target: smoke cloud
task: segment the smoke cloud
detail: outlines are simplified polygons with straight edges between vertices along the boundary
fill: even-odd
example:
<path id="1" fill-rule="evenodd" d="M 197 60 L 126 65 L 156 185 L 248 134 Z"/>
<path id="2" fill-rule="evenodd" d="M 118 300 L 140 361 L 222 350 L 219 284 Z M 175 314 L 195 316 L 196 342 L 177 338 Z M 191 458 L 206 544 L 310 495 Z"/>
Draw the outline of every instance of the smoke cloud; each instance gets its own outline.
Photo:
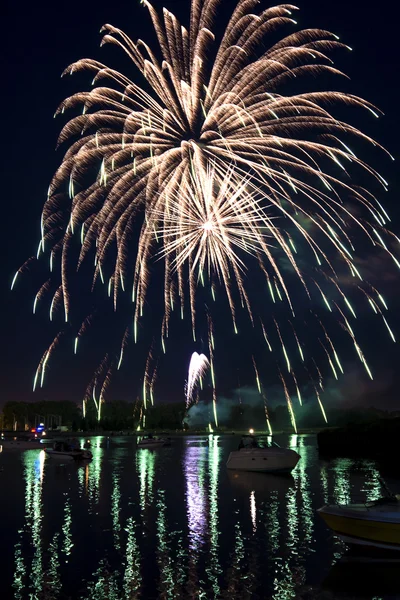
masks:
<path id="1" fill-rule="evenodd" d="M 317 388 L 328 418 L 328 425 L 344 421 L 354 413 L 374 407 L 378 410 L 391 408 L 390 395 L 393 383 L 390 376 L 385 376 L 370 382 L 360 368 L 354 367 L 337 380 L 333 378 L 325 379 L 324 389 Z M 246 386 L 233 390 L 229 396 L 217 396 L 217 409 L 219 425 L 227 428 L 246 429 L 250 427 L 266 430 L 264 401 L 257 388 L 252 386 Z M 313 385 L 310 383 L 301 387 L 302 407 L 295 393 L 290 396 L 296 418 L 297 425 L 302 428 L 324 427 L 325 423 Z M 281 386 L 277 385 L 266 389 L 267 408 L 273 429 L 291 428 L 290 419 Z M 201 401 L 189 409 L 185 420 L 191 429 L 207 427 L 208 423 L 214 424 L 212 402 Z"/>

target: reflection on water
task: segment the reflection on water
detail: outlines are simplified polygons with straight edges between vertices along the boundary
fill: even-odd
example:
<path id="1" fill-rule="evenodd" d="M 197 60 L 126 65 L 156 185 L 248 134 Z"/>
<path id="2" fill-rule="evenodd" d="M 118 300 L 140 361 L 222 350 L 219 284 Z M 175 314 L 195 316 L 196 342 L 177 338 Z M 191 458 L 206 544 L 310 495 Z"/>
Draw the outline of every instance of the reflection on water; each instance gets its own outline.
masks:
<path id="1" fill-rule="evenodd" d="M 254 534 L 257 530 L 257 511 L 256 507 L 255 494 L 254 489 L 250 494 L 250 507 L 251 517 L 253 528 L 253 529 Z"/>
<path id="2" fill-rule="evenodd" d="M 113 524 L 114 544 L 116 549 L 120 550 L 121 547 L 120 542 L 121 525 L 120 520 L 120 513 L 121 509 L 120 504 L 121 500 L 120 483 L 120 475 L 119 471 L 115 470 L 112 475 L 112 479 L 113 483 L 111 501 L 111 511 Z"/>
<path id="3" fill-rule="evenodd" d="M 315 447 L 306 443 L 306 438 L 293 434 L 290 438 L 290 447 L 296 450 L 300 455 L 301 459 L 293 473 L 293 486 L 288 489 L 286 496 L 286 552 L 280 553 L 276 560 L 277 568 L 274 581 L 274 599 L 288 600 L 297 597 L 298 591 L 306 583 L 306 560 L 308 553 L 315 551 L 312 544 L 313 540 L 315 514 L 312 499 L 309 473 L 315 456 Z"/>
<path id="4" fill-rule="evenodd" d="M 140 592 L 142 580 L 140 568 L 141 566 L 141 559 L 136 537 L 136 524 L 132 517 L 128 517 L 126 525 L 127 538 L 126 545 L 126 564 L 124 572 L 124 583 L 123 581 L 124 596 L 126 600 L 134 600 L 140 597 Z"/>
<path id="5" fill-rule="evenodd" d="M 189 444 L 185 447 L 184 469 L 186 484 L 186 498 L 188 519 L 189 537 L 189 548 L 193 553 L 193 557 L 199 551 L 203 543 L 207 525 L 206 508 L 206 495 L 204 487 L 205 477 L 205 460 L 207 455 L 207 451 L 206 447 Z"/>
<path id="6" fill-rule="evenodd" d="M 42 538 L 41 534 L 42 526 L 43 509 L 42 498 L 42 488 L 43 480 L 45 455 L 44 451 L 28 451 L 23 453 L 23 459 L 25 482 L 25 519 L 26 523 L 25 534 L 25 539 L 29 544 L 33 553 L 28 584 L 33 596 L 37 595 L 41 592 L 43 584 L 42 543 Z"/>
<path id="7" fill-rule="evenodd" d="M 280 526 L 278 515 L 279 506 L 278 493 L 276 490 L 271 492 L 270 500 L 267 506 L 265 521 L 265 525 L 267 540 L 268 549 L 269 553 L 272 557 L 278 552 L 279 548 Z"/>
<path id="8" fill-rule="evenodd" d="M 102 461 L 104 450 L 101 446 L 101 439 L 99 436 L 92 445 L 91 451 L 93 456 L 93 460 L 86 464 L 85 481 L 85 490 L 88 495 L 90 500 L 89 511 L 96 509 L 96 505 L 99 501 L 100 495 L 101 473 Z"/>
<path id="9" fill-rule="evenodd" d="M 209 483 L 209 513 L 210 535 L 210 560 L 206 571 L 212 586 L 214 597 L 218 597 L 220 591 L 218 578 L 221 571 L 218 558 L 219 550 L 219 533 L 218 526 L 219 522 L 218 483 L 221 452 L 221 448 L 218 444 L 219 436 L 209 435 L 209 450 L 208 461 Z"/>
<path id="10" fill-rule="evenodd" d="M 101 560 L 98 568 L 93 576 L 94 578 L 93 582 L 89 583 L 86 598 L 88 600 L 120 600 L 119 583 L 119 575 L 118 571 L 112 571 L 107 561 L 108 560 Z"/>
<path id="11" fill-rule="evenodd" d="M 64 522 L 62 528 L 63 538 L 62 551 L 65 556 L 67 561 L 70 554 L 73 546 L 71 529 L 72 523 L 71 510 L 71 506 L 69 498 L 67 498 L 64 505 Z"/>
<path id="12" fill-rule="evenodd" d="M 373 501 L 381 497 L 384 493 L 381 486 L 380 477 L 379 473 L 375 466 L 375 462 L 366 460 L 362 463 L 364 475 L 361 487 L 361 492 L 365 497 L 367 501 Z"/>
<path id="13" fill-rule="evenodd" d="M 59 535 L 60 534 L 56 533 L 49 547 L 50 560 L 49 567 L 47 573 L 47 589 L 46 600 L 52 600 L 57 598 L 60 592 L 62 583 L 60 573 L 60 565 L 58 557 L 58 551 Z"/>
<path id="14" fill-rule="evenodd" d="M 78 490 L 79 488 L 79 496 L 82 497 L 84 493 L 85 493 L 87 488 L 88 472 L 88 465 L 82 465 L 84 466 L 80 466 L 77 470 L 77 474 L 79 485 Z"/>
<path id="15" fill-rule="evenodd" d="M 205 485 L 205 465 L 209 449 L 204 445 L 191 442 L 185 445 L 184 464 L 183 466 L 185 478 L 188 533 L 188 547 L 189 551 L 188 566 L 188 580 L 187 585 L 189 598 L 195 597 L 196 589 L 202 596 L 205 592 L 199 580 L 197 570 L 199 560 L 208 530 L 207 516 L 207 499 Z"/>
<path id="16" fill-rule="evenodd" d="M 227 574 L 227 579 L 228 583 L 227 590 L 227 597 L 235 598 L 241 596 L 239 595 L 241 581 L 243 577 L 243 566 L 245 554 L 243 536 L 238 518 L 239 513 L 237 510 L 236 516 L 236 522 L 234 527 L 235 533 L 234 546 L 234 550 L 230 557 L 230 567 Z"/>
<path id="17" fill-rule="evenodd" d="M 328 503 L 329 494 L 328 493 L 328 470 L 326 465 L 322 464 L 320 468 L 320 474 L 321 484 L 323 495 L 324 504 Z"/>
<path id="18" fill-rule="evenodd" d="M 300 505 L 299 510 L 304 534 L 301 546 L 301 553 L 304 555 L 313 550 L 311 543 L 313 538 L 314 526 L 314 513 L 312 503 L 310 485 L 310 479 L 308 474 L 310 463 L 312 459 L 313 449 L 312 447 L 304 443 L 305 438 L 300 436 L 297 450 L 301 457 L 301 459 L 298 464 L 298 468 L 294 472 L 294 476 L 297 481 L 300 494 Z"/>
<path id="19" fill-rule="evenodd" d="M 174 598 L 174 573 L 173 564 L 170 551 L 169 538 L 169 533 L 166 524 L 166 518 L 165 514 L 166 510 L 165 499 L 165 492 L 160 490 L 157 505 L 158 510 L 157 525 L 158 548 L 157 553 L 160 575 L 160 582 L 158 588 L 161 597 L 164 597 L 170 599 Z"/>
<path id="20" fill-rule="evenodd" d="M 15 566 L 13 580 L 13 587 L 15 591 L 14 596 L 17 600 L 23 599 L 22 593 L 25 587 L 25 569 L 22 550 L 22 544 L 20 541 L 16 544 L 14 553 L 15 559 Z"/>
<path id="21" fill-rule="evenodd" d="M 146 508 L 152 504 L 154 497 L 154 473 L 157 454 L 154 450 L 146 449 L 142 449 L 138 451 L 136 459 L 136 465 L 140 480 L 140 505 L 143 514 L 145 512 Z"/>
<path id="22" fill-rule="evenodd" d="M 276 564 L 274 580 L 274 593 L 272 597 L 275 600 L 286 600 L 295 597 L 295 584 L 292 569 L 290 565 L 290 559 L 292 559 L 296 565 L 297 560 L 298 544 L 299 539 L 298 532 L 299 523 L 298 514 L 298 509 L 296 501 L 297 493 L 297 485 L 288 490 L 286 497 L 286 542 L 284 550 L 275 558 Z"/>
<path id="23" fill-rule="evenodd" d="M 333 499 L 336 504 L 345 504 L 350 502 L 351 500 L 350 472 L 354 462 L 352 459 L 339 458 L 334 461 L 332 467 L 334 477 L 333 480 L 333 488 L 332 493 Z"/>
<path id="24" fill-rule="evenodd" d="M 76 600 L 196 599 L 267 598 L 278 600 L 324 597 L 325 589 L 336 598 L 345 598 L 356 588 L 358 598 L 383 598 L 398 582 L 397 570 L 385 570 L 392 587 L 379 584 L 368 587 L 360 569 L 352 571 L 351 585 L 346 580 L 347 547 L 331 535 L 315 512 L 323 503 L 372 500 L 382 495 L 378 466 L 372 461 L 338 459 L 328 462 L 319 460 L 314 437 L 295 435 L 282 438 L 281 443 L 298 451 L 302 458 L 291 477 L 230 471 L 224 467 L 230 451 L 236 449 L 238 441 L 235 436 L 211 436 L 175 438 L 171 448 L 137 449 L 131 439 L 117 438 L 106 445 L 100 436 L 92 441 L 93 462 L 82 465 L 62 465 L 45 458 L 44 452 L 3 453 L 0 457 L 3 473 L 13 490 L 15 509 L 19 514 L 15 529 L 8 530 L 7 538 L 13 545 L 13 568 L 2 582 L 2 600 Z M 8 559 L 9 548 L 0 544 L 0 565 Z M 5 514 L 5 495 L 0 495 L 0 510 Z M 400 489 L 400 481 L 392 480 L 392 487 Z"/>
<path id="25" fill-rule="evenodd" d="M 165 500 L 165 492 L 161 489 L 158 493 L 158 499 L 157 506 L 158 510 L 157 525 L 157 536 L 158 540 L 157 557 L 159 572 L 158 597 L 173 600 L 176 598 L 183 598 L 187 597 L 185 590 L 185 562 L 186 554 L 183 549 L 182 532 L 178 531 L 174 531 L 168 528 L 166 512 L 167 512 L 167 506 Z"/>

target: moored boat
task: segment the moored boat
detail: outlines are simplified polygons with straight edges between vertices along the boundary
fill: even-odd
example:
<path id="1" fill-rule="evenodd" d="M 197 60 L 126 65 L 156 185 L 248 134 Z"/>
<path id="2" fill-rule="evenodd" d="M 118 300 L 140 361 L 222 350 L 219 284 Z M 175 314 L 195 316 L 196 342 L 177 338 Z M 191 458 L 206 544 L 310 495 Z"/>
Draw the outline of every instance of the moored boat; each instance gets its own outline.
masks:
<path id="1" fill-rule="evenodd" d="M 93 455 L 89 450 L 84 450 L 77 448 L 73 448 L 70 444 L 63 442 L 56 442 L 52 448 L 45 448 L 45 452 L 48 457 L 62 459 L 70 461 L 71 460 L 91 460 Z"/>
<path id="2" fill-rule="evenodd" d="M 164 438 L 160 438 L 154 437 L 150 434 L 148 435 L 144 435 L 138 442 L 138 448 L 152 448 L 161 447 L 166 445 L 170 445 L 170 440 Z"/>
<path id="3" fill-rule="evenodd" d="M 267 473 L 289 473 L 295 468 L 300 458 L 299 454 L 293 450 L 279 447 L 277 444 L 266 445 L 265 441 L 259 441 L 253 436 L 243 436 L 238 451 L 232 451 L 229 455 L 226 467 L 231 469 Z"/>
<path id="4" fill-rule="evenodd" d="M 378 500 L 361 504 L 333 505 L 325 505 L 317 511 L 331 530 L 347 544 L 390 550 L 400 551 L 400 496 L 390 495 Z"/>

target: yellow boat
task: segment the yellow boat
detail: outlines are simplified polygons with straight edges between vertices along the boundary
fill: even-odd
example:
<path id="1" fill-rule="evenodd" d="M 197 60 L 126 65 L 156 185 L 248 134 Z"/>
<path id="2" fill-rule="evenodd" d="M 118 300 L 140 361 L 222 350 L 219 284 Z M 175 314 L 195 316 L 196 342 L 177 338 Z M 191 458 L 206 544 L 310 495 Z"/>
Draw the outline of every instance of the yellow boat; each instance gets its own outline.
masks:
<path id="1" fill-rule="evenodd" d="M 330 505 L 324 506 L 317 511 L 331 530 L 346 543 L 400 551 L 400 495 L 394 495 L 364 504 Z"/>

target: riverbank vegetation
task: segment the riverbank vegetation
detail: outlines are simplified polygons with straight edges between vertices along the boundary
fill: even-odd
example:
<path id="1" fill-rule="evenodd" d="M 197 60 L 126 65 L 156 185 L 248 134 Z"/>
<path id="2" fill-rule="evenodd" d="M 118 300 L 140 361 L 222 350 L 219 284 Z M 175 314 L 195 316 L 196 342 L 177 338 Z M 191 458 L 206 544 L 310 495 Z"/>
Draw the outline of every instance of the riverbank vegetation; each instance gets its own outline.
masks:
<path id="1" fill-rule="evenodd" d="M 0 429 L 17 430 L 30 429 L 43 422 L 48 430 L 66 426 L 71 431 L 133 431 L 143 424 L 143 406 L 139 399 L 134 402 L 114 401 L 105 403 L 102 412 L 102 419 L 98 423 L 95 408 L 89 405 L 84 418 L 81 406 L 72 401 L 8 402 L 4 405 L 0 422 Z M 184 401 L 174 403 L 160 403 L 146 408 L 145 429 L 163 430 L 201 431 L 209 428 L 210 423 L 213 428 L 212 408 L 204 403 L 200 403 L 187 410 Z M 263 432 L 266 428 L 264 407 L 257 403 L 232 402 L 225 402 L 220 421 L 220 431 L 245 431 L 251 428 Z M 392 421 L 398 414 L 371 408 L 330 409 L 328 413 L 328 427 L 364 426 L 382 420 Z M 274 431 L 291 431 L 292 428 L 286 405 L 279 405 L 269 410 L 269 417 Z M 319 413 L 310 409 L 300 413 L 297 418 L 300 431 L 318 431 L 326 425 L 321 419 Z"/>

